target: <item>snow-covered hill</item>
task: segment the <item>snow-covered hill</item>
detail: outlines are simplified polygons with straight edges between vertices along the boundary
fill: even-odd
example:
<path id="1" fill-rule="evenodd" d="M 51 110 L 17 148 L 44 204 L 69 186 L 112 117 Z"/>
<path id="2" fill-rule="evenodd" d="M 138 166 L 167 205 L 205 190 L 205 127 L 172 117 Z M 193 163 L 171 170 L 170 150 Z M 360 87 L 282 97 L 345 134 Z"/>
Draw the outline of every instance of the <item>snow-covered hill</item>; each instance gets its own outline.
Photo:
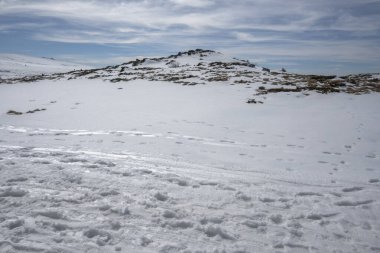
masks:
<path id="1" fill-rule="evenodd" d="M 49 74 L 56 73 L 89 68 L 89 67 L 73 63 L 66 62 L 60 61 L 50 58 L 28 56 L 24 55 L 12 54 L 0 54 L 0 79 L 20 77 L 34 75 L 45 74 Z"/>
<path id="2" fill-rule="evenodd" d="M 229 58 L 211 51 L 191 51 L 168 57 L 140 60 L 105 68 L 6 80 L 0 86 L 0 252 L 158 252 L 163 253 L 228 252 L 378 252 L 380 248 L 380 130 L 380 96 L 375 75 L 338 77 L 306 76 L 271 71 L 244 61 Z"/>
<path id="3" fill-rule="evenodd" d="M 362 94 L 372 92 L 380 92 L 380 85 L 379 74 L 367 74 L 342 76 L 302 75 L 291 73 L 287 73 L 285 69 L 278 71 L 272 71 L 267 68 L 258 66 L 250 62 L 234 58 L 228 57 L 220 53 L 209 50 L 196 49 L 170 56 L 158 58 L 147 58 L 139 59 L 118 65 L 95 69 L 83 69 L 62 73 L 47 75 L 39 75 L 24 77 L 12 78 L 1 80 L 0 78 L 0 83 L 32 82 L 40 80 L 79 79 L 99 79 L 116 83 L 122 82 L 123 83 L 135 80 L 164 81 L 182 85 L 197 85 L 226 83 L 232 85 L 237 85 L 256 89 L 255 95 L 264 95 L 275 93 L 291 92 L 308 94 L 308 92 L 329 93 L 336 93 L 343 92 L 353 94 Z M 253 103 L 262 102 L 251 98 L 247 101 Z"/>

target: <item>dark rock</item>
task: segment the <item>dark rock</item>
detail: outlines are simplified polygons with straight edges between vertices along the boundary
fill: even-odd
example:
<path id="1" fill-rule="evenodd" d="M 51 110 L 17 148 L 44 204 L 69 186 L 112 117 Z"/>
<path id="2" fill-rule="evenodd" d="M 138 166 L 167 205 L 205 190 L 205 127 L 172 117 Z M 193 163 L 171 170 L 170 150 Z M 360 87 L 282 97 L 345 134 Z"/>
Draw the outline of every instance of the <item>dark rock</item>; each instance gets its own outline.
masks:
<path id="1" fill-rule="evenodd" d="M 9 115 L 21 115 L 24 113 L 16 111 L 12 110 L 10 110 L 6 113 Z"/>
<path id="2" fill-rule="evenodd" d="M 254 104 L 258 104 L 256 103 L 263 104 L 263 102 L 261 101 L 257 101 L 254 99 L 250 99 L 246 102 L 249 104 L 253 103 Z"/>

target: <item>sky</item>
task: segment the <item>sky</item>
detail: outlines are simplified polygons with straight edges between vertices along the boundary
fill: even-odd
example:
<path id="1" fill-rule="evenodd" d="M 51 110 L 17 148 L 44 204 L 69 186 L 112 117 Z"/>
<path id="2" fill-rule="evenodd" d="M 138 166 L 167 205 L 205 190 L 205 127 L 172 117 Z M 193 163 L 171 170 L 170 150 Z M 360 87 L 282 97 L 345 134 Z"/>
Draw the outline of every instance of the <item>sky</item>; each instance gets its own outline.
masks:
<path id="1" fill-rule="evenodd" d="M 13 53 L 49 57 L 96 66 L 102 66 L 121 63 L 131 58 L 146 56 L 162 56 L 198 48 L 214 50 L 264 66 L 276 69 L 283 67 L 292 72 L 304 73 L 337 74 L 380 72 L 380 0 L 215 0 L 75 0 L 0 0 L 0 53 Z"/>

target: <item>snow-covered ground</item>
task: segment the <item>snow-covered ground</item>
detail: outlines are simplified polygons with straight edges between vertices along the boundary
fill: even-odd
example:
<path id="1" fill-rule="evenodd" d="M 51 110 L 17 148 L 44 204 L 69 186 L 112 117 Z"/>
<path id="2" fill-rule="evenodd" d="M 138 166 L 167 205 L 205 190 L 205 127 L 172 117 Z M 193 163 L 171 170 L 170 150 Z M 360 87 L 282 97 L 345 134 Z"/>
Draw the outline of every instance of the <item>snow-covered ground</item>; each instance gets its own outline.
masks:
<path id="1" fill-rule="evenodd" d="M 74 70 L 85 69 L 89 67 L 82 65 L 68 62 L 60 61 L 50 58 L 36 57 L 23 55 L 13 54 L 0 54 L 0 78 L 12 78 L 32 75 L 45 74 L 60 72 L 66 72 Z"/>
<path id="2" fill-rule="evenodd" d="M 168 82 L 140 80 L 115 83 L 99 80 L 77 79 L 0 85 L 0 252 L 159 252 L 163 253 L 188 252 L 380 252 L 380 135 L 379 92 L 359 96 L 337 93 L 326 95 L 311 92 L 309 96 L 298 93 L 279 93 L 266 97 L 264 104 L 250 104 L 244 103 L 254 92 L 245 85 L 231 85 L 227 82 L 190 86 L 184 86 Z M 8 109 L 24 113 L 22 115 L 7 115 Z M 47 109 L 31 113 L 25 113 L 36 109 Z"/>

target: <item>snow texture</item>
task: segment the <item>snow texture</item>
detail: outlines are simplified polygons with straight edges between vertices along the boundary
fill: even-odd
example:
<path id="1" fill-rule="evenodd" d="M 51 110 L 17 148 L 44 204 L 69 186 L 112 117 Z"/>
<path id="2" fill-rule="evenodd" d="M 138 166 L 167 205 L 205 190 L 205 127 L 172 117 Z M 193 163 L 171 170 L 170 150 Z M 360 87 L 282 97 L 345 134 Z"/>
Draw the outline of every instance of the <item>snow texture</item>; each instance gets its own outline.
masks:
<path id="1" fill-rule="evenodd" d="M 339 93 L 325 95 L 316 93 L 307 96 L 291 93 L 281 93 L 266 97 L 264 104 L 252 105 L 244 102 L 251 94 L 249 89 L 225 82 L 191 86 L 183 86 L 164 81 L 155 83 L 144 80 L 115 83 L 101 80 L 76 79 L 0 85 L 0 252 L 160 252 L 164 253 L 229 252 L 380 252 L 380 135 L 379 92 L 359 96 Z M 6 114 L 10 109 L 23 113 L 19 115 Z M 47 110 L 24 113 L 38 108 Z M 170 68 L 178 68 L 174 63 Z"/>

